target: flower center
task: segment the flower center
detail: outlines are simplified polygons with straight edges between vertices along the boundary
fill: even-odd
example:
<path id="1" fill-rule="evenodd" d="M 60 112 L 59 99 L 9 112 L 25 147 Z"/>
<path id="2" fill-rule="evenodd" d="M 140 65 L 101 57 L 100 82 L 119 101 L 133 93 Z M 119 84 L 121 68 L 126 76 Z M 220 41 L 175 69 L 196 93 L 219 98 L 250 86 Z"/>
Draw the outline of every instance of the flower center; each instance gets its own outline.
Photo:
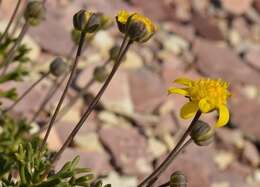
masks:
<path id="1" fill-rule="evenodd" d="M 199 101 L 202 99 L 206 99 L 211 105 L 218 106 L 224 104 L 226 104 L 227 100 L 227 99 L 230 95 L 231 94 L 227 91 L 228 85 L 228 83 L 221 80 L 220 80 L 200 79 L 200 80 L 192 82 L 192 84 L 189 89 L 190 97 L 191 100 L 194 101 Z"/>

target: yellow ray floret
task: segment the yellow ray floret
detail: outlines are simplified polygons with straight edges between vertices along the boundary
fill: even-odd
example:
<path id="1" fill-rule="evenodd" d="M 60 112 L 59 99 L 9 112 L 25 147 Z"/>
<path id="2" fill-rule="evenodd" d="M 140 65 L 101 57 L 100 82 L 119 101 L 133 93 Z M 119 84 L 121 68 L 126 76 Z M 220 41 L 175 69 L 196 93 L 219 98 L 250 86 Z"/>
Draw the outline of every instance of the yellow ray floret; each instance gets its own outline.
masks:
<path id="1" fill-rule="evenodd" d="M 189 98 L 189 102 L 183 106 L 180 113 L 181 117 L 185 119 L 193 117 L 199 109 L 202 113 L 207 113 L 217 109 L 219 113 L 219 118 L 216 124 L 217 127 L 221 127 L 228 123 L 229 119 L 229 111 L 227 107 L 227 100 L 231 95 L 228 90 L 229 84 L 221 79 L 208 79 L 204 78 L 197 80 L 192 80 L 185 78 L 180 78 L 173 81 L 184 86 L 184 88 L 180 88 L 172 87 L 168 89 L 168 94 L 179 94 Z"/>

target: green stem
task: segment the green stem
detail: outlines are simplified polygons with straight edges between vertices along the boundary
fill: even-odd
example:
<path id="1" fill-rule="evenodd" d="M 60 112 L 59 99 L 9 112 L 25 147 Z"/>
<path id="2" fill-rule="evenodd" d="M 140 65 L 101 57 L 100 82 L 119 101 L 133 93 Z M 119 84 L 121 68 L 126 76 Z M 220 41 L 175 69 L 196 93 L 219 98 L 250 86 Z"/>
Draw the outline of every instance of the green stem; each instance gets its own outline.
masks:
<path id="1" fill-rule="evenodd" d="M 20 96 L 11 106 L 4 110 L 4 112 L 7 112 L 13 109 L 19 102 L 33 90 L 34 87 L 35 89 L 35 85 L 36 86 L 50 74 L 50 72 L 48 72 L 44 74 L 36 81 Z"/>
<path id="2" fill-rule="evenodd" d="M 13 59 L 14 59 L 16 50 L 19 46 L 21 44 L 22 40 L 24 37 L 29 27 L 29 24 L 26 22 L 23 26 L 23 27 L 18 37 L 13 46 L 7 54 L 7 57 L 6 55 L 5 59 L 2 64 L 3 68 L 2 73 L 1 71 L 1 76 L 4 76 L 9 66 Z"/>
<path id="3" fill-rule="evenodd" d="M 188 128 L 183 135 L 177 144 L 171 152 L 167 157 L 160 165 L 157 169 L 153 171 L 150 175 L 141 182 L 137 187 L 142 187 L 146 184 L 151 182 L 152 181 L 156 180 L 161 174 L 161 173 L 165 171 L 175 158 L 179 152 L 181 150 L 179 150 L 187 137 L 188 137 L 191 131 L 191 130 L 200 117 L 202 112 L 198 111 L 193 119 L 190 124 Z"/>
<path id="4" fill-rule="evenodd" d="M 46 143 L 49 136 L 51 130 L 56 119 L 58 113 L 60 109 L 65 98 L 67 92 L 72 82 L 74 75 L 76 71 L 76 68 L 78 64 L 79 58 L 81 55 L 82 48 L 85 38 L 86 32 L 84 31 L 85 32 L 81 32 L 80 40 L 77 52 L 76 57 L 72 66 L 71 72 L 65 88 L 60 99 L 52 117 L 49 123 L 47 131 L 43 140 L 42 144 L 40 148 L 40 152 L 42 151 Z"/>
<path id="5" fill-rule="evenodd" d="M 7 35 L 10 28 L 14 20 L 20 6 L 21 2 L 21 0 L 18 0 L 15 8 L 10 19 L 6 28 L 4 32 L 0 37 L 0 44 L 2 41 L 6 36 Z"/>
<path id="6" fill-rule="evenodd" d="M 133 41 L 129 40 L 124 49 L 122 48 L 124 47 L 127 40 L 127 36 L 126 35 L 121 45 L 119 54 L 118 55 L 117 59 L 111 71 L 103 85 L 84 113 L 82 117 L 70 134 L 62 146 L 57 153 L 56 153 L 51 161 L 51 165 L 55 164 L 55 163 L 59 158 L 66 148 L 72 141 L 75 136 L 82 126 L 90 114 L 98 103 L 101 97 L 112 79 L 119 67 L 123 58 Z"/>

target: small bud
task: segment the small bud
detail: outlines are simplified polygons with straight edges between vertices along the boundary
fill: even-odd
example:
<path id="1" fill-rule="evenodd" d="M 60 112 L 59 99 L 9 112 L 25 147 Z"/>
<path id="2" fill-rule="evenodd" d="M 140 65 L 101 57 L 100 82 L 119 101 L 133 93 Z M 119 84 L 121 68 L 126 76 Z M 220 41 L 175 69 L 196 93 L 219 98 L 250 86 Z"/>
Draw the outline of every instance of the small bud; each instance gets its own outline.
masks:
<path id="1" fill-rule="evenodd" d="M 186 177 L 184 173 L 180 171 L 178 171 L 174 172 L 171 176 L 170 181 L 170 187 L 186 187 L 187 185 L 187 181 Z"/>
<path id="2" fill-rule="evenodd" d="M 24 12 L 24 17 L 27 22 L 28 23 L 32 26 L 36 26 L 40 24 L 40 22 L 44 19 L 45 13 L 45 9 L 43 3 L 40 1 L 32 1 L 28 2 L 27 6 Z"/>
<path id="3" fill-rule="evenodd" d="M 100 66 L 96 67 L 93 73 L 95 75 L 93 75 L 96 81 L 100 82 L 104 82 L 106 79 L 109 73 L 105 67 L 103 66 Z"/>
<path id="4" fill-rule="evenodd" d="M 120 49 L 120 47 L 116 45 L 112 47 L 109 51 L 110 59 L 112 60 L 116 60 L 118 56 Z"/>
<path id="5" fill-rule="evenodd" d="M 89 33 L 93 33 L 93 32 L 97 31 L 97 30 L 101 24 L 101 18 L 100 14 L 93 13 L 85 10 L 80 10 L 80 11 L 76 13 L 73 17 L 73 22 L 74 28 L 81 31 L 85 31 Z"/>
<path id="6" fill-rule="evenodd" d="M 212 127 L 206 123 L 200 120 L 198 120 L 194 125 L 191 131 L 190 135 L 193 140 L 197 145 L 202 146 L 206 146 L 213 142 L 214 138 L 214 131 Z"/>
<path id="7" fill-rule="evenodd" d="M 67 65 L 63 60 L 61 57 L 58 57 L 54 59 L 51 63 L 49 68 L 51 73 L 52 74 L 57 77 L 58 77 L 67 71 L 68 66 Z"/>

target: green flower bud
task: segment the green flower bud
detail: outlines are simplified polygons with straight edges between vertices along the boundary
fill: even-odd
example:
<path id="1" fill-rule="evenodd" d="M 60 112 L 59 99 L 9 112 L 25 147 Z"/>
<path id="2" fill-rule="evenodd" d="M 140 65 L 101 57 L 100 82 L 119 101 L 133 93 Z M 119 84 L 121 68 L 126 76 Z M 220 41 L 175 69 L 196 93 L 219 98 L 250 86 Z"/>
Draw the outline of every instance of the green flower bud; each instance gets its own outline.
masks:
<path id="1" fill-rule="evenodd" d="M 193 127 L 192 127 L 190 135 L 193 140 L 197 145 L 202 146 L 206 146 L 212 143 L 214 139 L 214 130 L 211 126 L 204 122 L 200 120 L 199 119 Z"/>
<path id="2" fill-rule="evenodd" d="M 56 76 L 57 77 L 61 76 L 61 75 L 67 71 L 68 67 L 66 63 L 65 63 L 61 57 L 58 57 L 54 59 L 51 63 L 49 68 L 52 75 Z"/>
<path id="3" fill-rule="evenodd" d="M 109 73 L 107 69 L 108 68 L 106 68 L 103 66 L 100 66 L 96 67 L 93 73 L 95 75 L 93 75 L 95 80 L 99 82 L 104 82 L 106 79 Z"/>
<path id="4" fill-rule="evenodd" d="M 36 26 L 40 24 L 40 22 L 44 19 L 45 13 L 45 9 L 43 3 L 40 1 L 32 1 L 28 2 L 27 6 L 24 12 L 24 17 L 27 23 L 28 23 L 32 26 Z"/>
<path id="5" fill-rule="evenodd" d="M 186 177 L 184 173 L 180 171 L 178 171 L 174 172 L 171 176 L 170 181 L 170 187 L 186 187 L 187 185 L 187 181 Z"/>
<path id="6" fill-rule="evenodd" d="M 117 45 L 113 46 L 109 51 L 110 59 L 112 60 L 116 60 L 118 56 L 120 49 L 121 48 Z"/>
<path id="7" fill-rule="evenodd" d="M 74 28 L 81 31 L 85 31 L 89 33 L 92 33 L 96 31 L 100 27 L 101 23 L 101 16 L 98 14 L 94 13 L 84 10 L 80 10 L 80 11 L 76 13 L 73 17 L 73 22 Z"/>

